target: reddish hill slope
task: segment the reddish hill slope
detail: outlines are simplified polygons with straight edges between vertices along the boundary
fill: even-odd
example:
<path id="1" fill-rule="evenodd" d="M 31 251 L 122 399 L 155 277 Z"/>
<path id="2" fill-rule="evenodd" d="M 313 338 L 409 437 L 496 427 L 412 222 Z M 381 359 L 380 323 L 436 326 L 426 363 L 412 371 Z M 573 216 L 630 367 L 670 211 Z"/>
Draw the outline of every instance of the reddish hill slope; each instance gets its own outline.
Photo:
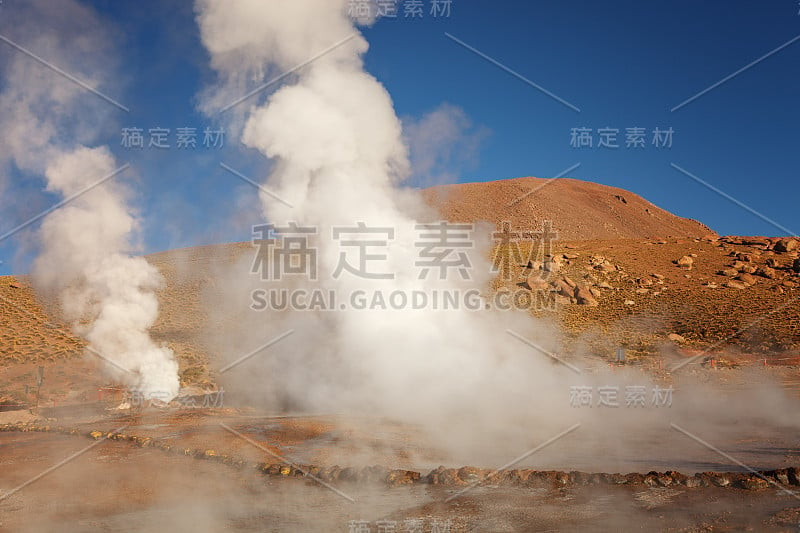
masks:
<path id="1" fill-rule="evenodd" d="M 560 240 L 641 238 L 700 237 L 714 232 L 708 227 L 694 220 L 678 217 L 656 206 L 637 195 L 622 189 L 568 178 L 550 179 L 527 177 L 487 182 L 436 186 L 423 191 L 426 201 L 437 208 L 444 218 L 453 222 L 473 222 L 483 220 L 496 224 L 509 220 L 514 228 L 539 229 L 543 220 L 551 220 Z"/>

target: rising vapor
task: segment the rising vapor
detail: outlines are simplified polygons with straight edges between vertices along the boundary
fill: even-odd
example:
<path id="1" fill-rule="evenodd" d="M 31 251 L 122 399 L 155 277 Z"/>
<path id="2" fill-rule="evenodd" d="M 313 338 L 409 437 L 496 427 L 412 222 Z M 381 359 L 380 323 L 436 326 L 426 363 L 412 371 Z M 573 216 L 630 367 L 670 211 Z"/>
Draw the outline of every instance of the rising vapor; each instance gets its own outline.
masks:
<path id="1" fill-rule="evenodd" d="M 117 110 L 75 82 L 57 73 L 56 68 L 94 87 L 113 88 L 113 56 L 109 51 L 112 40 L 102 21 L 91 10 L 75 2 L 35 1 L 5 12 L 11 16 L 3 26 L 3 34 L 11 36 L 14 42 L 54 65 L 50 68 L 15 50 L 2 67 L 7 73 L 0 97 L 0 130 L 8 136 L 2 166 L 4 174 L 15 172 L 38 178 L 46 177 L 47 190 L 66 202 L 44 218 L 39 235 L 40 252 L 32 270 L 34 286 L 41 295 L 56 295 L 60 310 L 76 332 L 88 341 L 89 351 L 101 357 L 109 376 L 150 398 L 169 400 L 178 394 L 177 364 L 170 348 L 155 345 L 148 332 L 159 312 L 155 291 L 162 284 L 158 271 L 141 258 L 132 256 L 139 224 L 126 188 L 118 183 L 120 166 L 105 146 L 92 147 Z"/>
<path id="2" fill-rule="evenodd" d="M 414 226 L 417 220 L 435 219 L 416 191 L 402 187 L 410 168 L 402 127 L 386 89 L 363 68 L 362 56 L 369 47 L 347 15 L 347 2 L 324 0 L 227 3 L 221 0 L 202 0 L 196 4 L 202 40 L 221 79 L 217 90 L 207 92 L 203 106 L 207 113 L 222 108 L 248 90 L 240 84 L 244 78 L 254 85 L 316 57 L 265 101 L 243 101 L 242 142 L 273 160 L 274 166 L 261 197 L 264 219 L 282 226 L 289 222 L 318 229 L 319 286 L 343 295 L 359 291 L 435 291 L 488 286 L 490 271 L 485 246 L 468 252 L 473 271 L 480 280 L 420 278 L 414 264 L 416 256 Z M 249 336 L 263 335 L 265 327 L 273 336 L 289 329 L 297 331 L 291 340 L 252 362 L 240 376 L 268 398 L 277 390 L 293 404 L 316 410 L 368 411 L 415 421 L 426 419 L 440 421 L 456 412 L 468 410 L 488 428 L 497 410 L 516 403 L 531 390 L 522 376 L 544 375 L 545 358 L 531 356 L 504 332 L 510 326 L 552 348 L 554 337 L 524 313 L 476 312 L 462 308 L 458 310 L 429 310 L 337 311 L 328 313 L 278 312 L 258 316 L 250 325 Z M 368 227 L 392 228 L 397 232 L 389 242 L 385 271 L 396 274 L 392 280 L 374 280 L 345 274 L 333 279 L 342 248 L 331 238 L 333 227 L 352 227 L 361 222 Z M 218 347 L 229 352 L 248 332 L 228 332 L 229 346 Z M 228 298 L 241 298 L 244 291 L 228 290 Z M 352 39 L 331 50 L 331 45 L 353 35 Z M 247 306 L 244 298 L 231 305 Z"/>

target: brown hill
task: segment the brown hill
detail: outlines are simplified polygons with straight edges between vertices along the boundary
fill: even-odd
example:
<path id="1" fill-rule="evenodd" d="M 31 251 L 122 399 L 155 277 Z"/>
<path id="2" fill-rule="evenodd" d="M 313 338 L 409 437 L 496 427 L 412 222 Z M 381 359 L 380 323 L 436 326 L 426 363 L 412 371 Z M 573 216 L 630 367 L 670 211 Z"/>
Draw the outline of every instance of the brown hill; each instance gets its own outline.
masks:
<path id="1" fill-rule="evenodd" d="M 495 181 L 436 186 L 422 191 L 427 202 L 437 208 L 444 218 L 452 222 L 468 222 L 487 221 L 496 225 L 506 220 L 516 229 L 539 229 L 544 220 L 550 220 L 561 240 L 640 238 L 698 237 L 715 233 L 706 226 L 694 220 L 678 217 L 658 207 L 635 194 L 622 189 L 569 178 L 549 179 L 530 177 Z"/>

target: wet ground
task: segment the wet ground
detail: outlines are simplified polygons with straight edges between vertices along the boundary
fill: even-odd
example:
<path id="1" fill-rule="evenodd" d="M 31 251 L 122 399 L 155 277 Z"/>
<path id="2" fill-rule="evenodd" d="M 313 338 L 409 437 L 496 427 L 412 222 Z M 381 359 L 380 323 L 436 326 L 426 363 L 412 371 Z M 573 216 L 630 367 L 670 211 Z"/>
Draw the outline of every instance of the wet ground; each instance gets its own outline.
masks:
<path id="1" fill-rule="evenodd" d="M 79 430 L 74 436 L 51 432 L 0 432 L 0 531 L 362 531 L 575 531 L 797 531 L 800 527 L 800 496 L 774 486 L 754 491 L 731 487 L 566 486 L 562 487 L 444 486 L 421 484 L 394 486 L 347 482 L 319 483 L 309 479 L 266 476 L 249 465 L 243 468 L 176 453 L 176 448 L 189 448 L 236 455 L 249 461 L 284 462 L 289 456 L 322 460 L 368 459 L 356 452 L 368 448 L 386 456 L 391 469 L 413 459 L 386 453 L 407 442 L 409 428 L 385 421 L 325 416 L 274 416 L 233 409 L 205 410 L 147 410 L 132 418 L 123 413 L 100 414 L 89 408 L 84 412 L 73 408 L 74 418 L 56 421 Z M 748 459 L 766 467 L 781 467 L 797 456 L 798 450 L 779 442 L 781 434 L 769 438 L 722 445 L 732 456 L 749 451 Z M 743 467 L 699 445 L 697 454 L 682 457 L 684 470 L 739 470 Z M 114 430 L 172 446 L 172 451 L 125 441 L 86 438 L 91 429 Z M 549 456 L 534 454 L 524 462 L 541 466 Z M 630 461 L 646 472 L 652 464 L 644 457 Z M 549 458 L 563 457 L 563 446 Z"/>

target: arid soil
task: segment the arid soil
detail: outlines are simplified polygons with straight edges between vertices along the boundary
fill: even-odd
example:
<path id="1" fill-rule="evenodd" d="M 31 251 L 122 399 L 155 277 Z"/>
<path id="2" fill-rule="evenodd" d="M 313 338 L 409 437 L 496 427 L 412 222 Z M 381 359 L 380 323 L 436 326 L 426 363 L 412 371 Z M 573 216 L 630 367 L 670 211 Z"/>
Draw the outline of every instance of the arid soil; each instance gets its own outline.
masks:
<path id="1" fill-rule="evenodd" d="M 625 190 L 589 182 L 567 178 L 551 179 L 527 177 L 487 182 L 444 185 L 424 190 L 425 199 L 442 214 L 443 218 L 451 222 L 468 222 L 487 221 L 496 226 L 507 220 L 514 228 L 537 230 L 544 221 L 551 221 L 560 239 L 567 241 L 581 239 L 632 239 L 682 237 L 701 237 L 714 232 L 700 222 L 676 216 L 656 206 L 637 195 Z"/>

